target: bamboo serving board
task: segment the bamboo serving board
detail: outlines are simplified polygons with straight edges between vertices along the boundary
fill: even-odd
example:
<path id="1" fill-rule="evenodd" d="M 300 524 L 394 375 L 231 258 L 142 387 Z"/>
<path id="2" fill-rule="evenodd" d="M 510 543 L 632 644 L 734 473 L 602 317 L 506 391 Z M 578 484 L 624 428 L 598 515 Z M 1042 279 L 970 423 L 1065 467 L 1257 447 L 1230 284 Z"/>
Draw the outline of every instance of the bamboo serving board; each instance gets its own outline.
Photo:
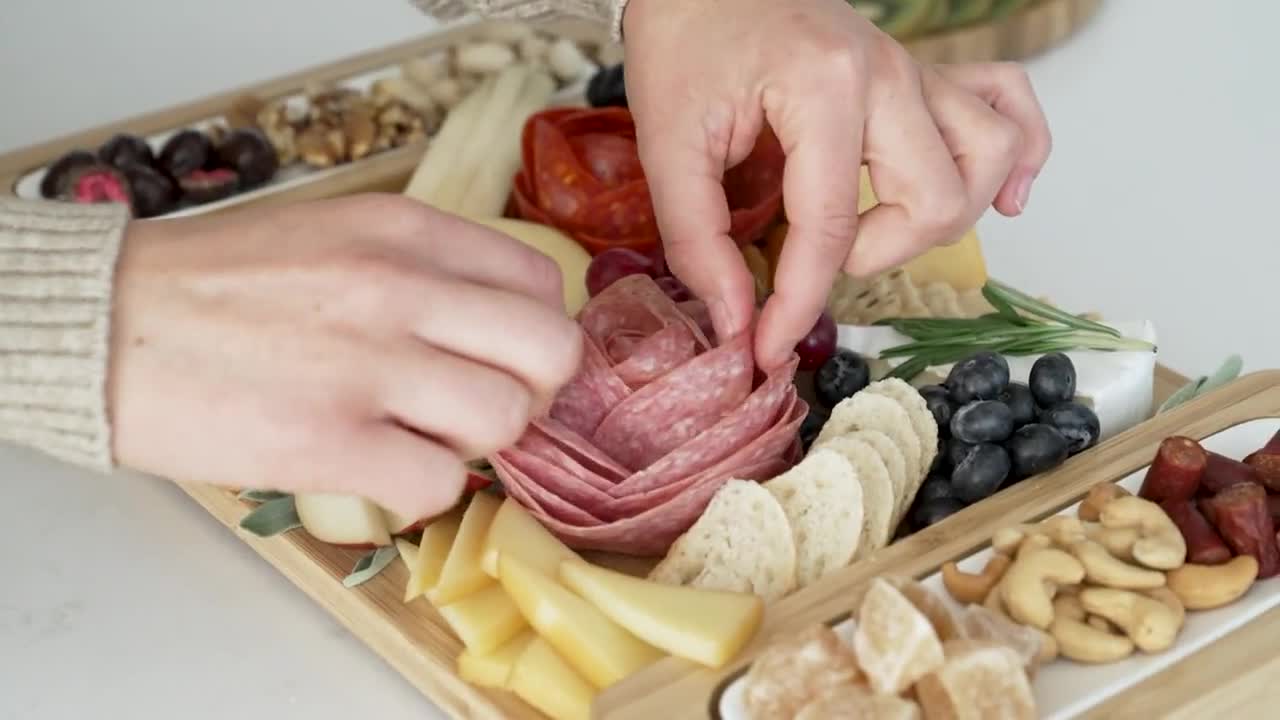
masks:
<path id="1" fill-rule="evenodd" d="M 0 155 L 0 195 L 16 196 L 19 181 L 74 149 L 94 149 L 119 132 L 147 137 L 195 126 L 222 117 L 237 98 L 247 95 L 266 100 L 300 94 L 308 87 L 328 85 L 399 66 L 403 62 L 472 38 L 484 32 L 485 22 L 450 27 L 421 38 L 155 112 L 148 113 Z M 904 43 L 914 56 L 925 62 L 942 63 L 1025 59 L 1059 44 L 1094 16 L 1103 0 L 1038 0 L 1006 18 L 909 39 Z M 429 141 L 422 141 L 329 169 L 312 171 L 304 177 L 189 211 L 193 213 L 215 213 L 251 206 L 277 205 L 368 191 L 401 192 L 419 162 Z M 602 47 L 602 58 L 621 60 L 621 49 L 609 43 L 597 26 L 578 22 L 559 22 L 547 27 L 557 34 Z"/>
<path id="2" fill-rule="evenodd" d="M 1116 477 L 1148 462 L 1157 442 L 1173 428 L 1199 436 L 1243 419 L 1280 412 L 1280 376 L 1279 372 L 1249 377 L 1116 437 L 1068 462 L 1057 471 L 1002 492 L 924 532 L 893 545 L 844 572 L 781 601 L 768 612 L 760 636 L 734 664 L 717 673 L 698 670 L 684 661 L 664 660 L 604 693 L 597 703 L 600 718 L 706 717 L 710 697 L 721 681 L 743 666 L 769 638 L 839 614 L 846 587 L 892 566 L 898 573 L 927 574 L 940 564 L 983 544 L 993 524 L 1033 518 L 1075 501 L 1091 484 Z M 513 719 L 542 717 L 512 695 L 471 686 L 457 677 L 454 661 L 463 648 L 433 608 L 422 599 L 406 606 L 402 599 L 407 573 L 403 563 L 395 562 L 376 578 L 352 590 L 340 584 L 362 551 L 347 550 L 315 540 L 300 530 L 265 540 L 239 530 L 238 523 L 250 508 L 229 490 L 205 485 L 181 484 L 182 489 L 352 632 L 451 717 Z M 1154 395 L 1157 405 L 1187 380 L 1164 366 L 1156 366 Z M 1275 613 L 1249 627 L 1267 625 L 1280 638 L 1280 615 Z M 1164 697 L 1164 685 L 1156 683 L 1145 692 Z M 626 571 L 629 561 L 607 563 Z M 641 560 L 632 566 L 641 572 L 647 565 Z"/>

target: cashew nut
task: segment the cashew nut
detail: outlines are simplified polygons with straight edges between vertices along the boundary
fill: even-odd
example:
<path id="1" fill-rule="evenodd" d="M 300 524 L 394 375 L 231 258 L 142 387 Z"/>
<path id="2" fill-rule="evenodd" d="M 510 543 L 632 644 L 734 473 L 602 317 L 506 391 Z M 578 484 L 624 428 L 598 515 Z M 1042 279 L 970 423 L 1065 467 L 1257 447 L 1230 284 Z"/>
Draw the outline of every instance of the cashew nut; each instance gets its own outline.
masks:
<path id="1" fill-rule="evenodd" d="M 1007 555 L 1014 555 L 1028 534 L 1024 528 L 1030 526 L 1020 526 L 1002 528 L 996 531 L 991 540 L 992 548 L 997 552 Z"/>
<path id="2" fill-rule="evenodd" d="M 1008 612 L 1003 603 L 1001 587 L 1002 583 L 998 582 L 990 591 L 981 604 L 987 609 L 1002 615 L 1008 618 Z"/>
<path id="3" fill-rule="evenodd" d="M 1149 568 L 1160 570 L 1171 570 L 1181 566 L 1185 562 L 1186 550 L 1185 540 L 1175 524 L 1157 504 L 1139 497 L 1129 496 L 1114 499 L 1103 507 L 1099 519 L 1105 528 L 1137 528 L 1141 534 L 1133 546 L 1132 554 L 1136 561 Z"/>
<path id="4" fill-rule="evenodd" d="M 1073 620 L 1084 622 L 1087 614 L 1079 600 L 1078 596 L 1063 594 L 1055 597 L 1053 601 L 1054 618 L 1063 617 Z"/>
<path id="5" fill-rule="evenodd" d="M 1052 547 L 1052 541 L 1045 534 L 1027 534 L 1018 546 L 1015 555 L 1015 560 L 1030 552 Z"/>
<path id="6" fill-rule="evenodd" d="M 1148 653 L 1161 651 L 1170 647 L 1176 638 L 1180 625 L 1175 611 L 1159 600 L 1127 590 L 1089 587 L 1081 591 L 1080 599 L 1087 612 L 1103 617 L 1121 629 L 1138 648 Z"/>
<path id="7" fill-rule="evenodd" d="M 1214 608 L 1233 602 L 1244 594 L 1253 585 L 1258 573 L 1258 561 L 1251 555 L 1240 555 L 1225 563 L 1218 565 L 1186 564 L 1167 573 L 1168 587 L 1187 609 L 1198 610 Z"/>
<path id="8" fill-rule="evenodd" d="M 1078 506 L 1077 515 L 1080 520 L 1094 522 L 1098 520 L 1103 507 L 1118 497 L 1131 496 L 1130 492 L 1121 486 L 1113 483 L 1104 483 L 1093 486 Z"/>
<path id="9" fill-rule="evenodd" d="M 1089 523 L 1085 528 L 1085 534 L 1087 538 L 1096 542 L 1104 547 L 1112 556 L 1127 561 L 1132 560 L 1132 549 L 1140 535 L 1138 528 L 1106 528 L 1096 523 Z"/>
<path id="10" fill-rule="evenodd" d="M 1054 660 L 1059 654 L 1059 645 L 1056 639 L 1047 631 L 1037 628 L 1030 628 L 1036 632 L 1040 639 L 1040 651 L 1037 657 L 1037 665 L 1045 664 Z"/>
<path id="11" fill-rule="evenodd" d="M 1105 587 L 1123 589 L 1148 589 L 1165 585 L 1164 573 L 1128 564 L 1115 558 L 1099 544 L 1089 539 L 1071 546 L 1071 551 L 1084 567 L 1087 579 L 1091 582 Z"/>
<path id="12" fill-rule="evenodd" d="M 1167 586 L 1151 589 L 1145 591 L 1146 595 L 1163 603 L 1175 613 L 1177 620 L 1179 631 L 1185 622 L 1185 607 L 1181 599 Z"/>
<path id="13" fill-rule="evenodd" d="M 980 573 L 967 573 L 959 570 L 955 562 L 949 562 L 943 565 L 941 571 L 943 583 L 947 590 L 954 599 L 964 604 L 979 603 L 986 597 L 1003 576 L 1012 561 L 1007 555 L 997 553 L 992 555 Z"/>
<path id="14" fill-rule="evenodd" d="M 1113 631 L 1113 627 L 1111 623 L 1101 616 L 1089 614 L 1085 619 L 1086 624 L 1098 630 L 1110 633 Z"/>
<path id="15" fill-rule="evenodd" d="M 1000 584 L 1003 603 L 1014 620 L 1042 629 L 1048 628 L 1053 620 L 1053 595 L 1057 585 L 1080 583 L 1084 577 L 1084 568 L 1076 558 L 1064 551 L 1052 548 L 1031 549 L 1020 555 L 1009 568 Z"/>
<path id="16" fill-rule="evenodd" d="M 1054 618 L 1049 632 L 1057 642 L 1059 652 L 1063 656 L 1076 661 L 1086 663 L 1107 663 L 1120 660 L 1132 654 L 1135 647 L 1133 642 L 1127 637 L 1098 630 L 1082 622 L 1064 617 Z"/>
<path id="17" fill-rule="evenodd" d="M 1083 523 L 1077 518 L 1066 515 L 1057 515 L 1044 520 L 1038 525 L 1038 529 L 1058 546 L 1067 547 L 1085 539 L 1085 528 Z"/>
<path id="18" fill-rule="evenodd" d="M 1085 538 L 1085 526 L 1076 518 L 1058 514 L 1035 524 L 1023 524 L 1000 529 L 993 535 L 992 546 L 998 552 L 1013 555 L 1032 538 L 1040 538 L 1034 541 L 1040 548 L 1055 544 L 1064 548 Z"/>

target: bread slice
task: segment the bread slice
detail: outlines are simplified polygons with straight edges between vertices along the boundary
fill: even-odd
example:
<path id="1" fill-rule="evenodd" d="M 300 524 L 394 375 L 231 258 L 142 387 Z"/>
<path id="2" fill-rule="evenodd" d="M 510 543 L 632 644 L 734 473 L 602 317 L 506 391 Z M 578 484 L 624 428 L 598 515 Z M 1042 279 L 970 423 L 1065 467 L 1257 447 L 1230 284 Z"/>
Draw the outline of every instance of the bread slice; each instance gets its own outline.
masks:
<path id="1" fill-rule="evenodd" d="M 811 453 L 789 470 L 765 483 L 764 487 L 777 499 L 787 517 L 795 545 L 797 587 L 803 587 L 850 563 L 859 545 L 863 526 L 863 491 L 852 466 L 845 456 L 832 450 L 821 449 Z"/>
<path id="2" fill-rule="evenodd" d="M 862 521 L 863 527 L 861 536 L 853 559 L 858 560 L 885 546 L 893 532 L 892 519 L 894 504 L 893 486 L 887 468 L 874 448 L 864 440 L 848 435 L 836 437 L 813 446 L 809 454 L 825 449 L 832 450 L 844 456 L 852 466 L 862 489 L 863 514 Z"/>
<path id="3" fill-rule="evenodd" d="M 886 378 L 870 384 L 864 391 L 888 397 L 896 402 L 902 407 L 917 438 L 920 452 L 919 472 L 911 477 L 912 481 L 906 504 L 910 505 L 928 473 L 937 454 L 939 442 L 939 431 L 936 421 L 919 391 L 909 383 L 898 378 Z"/>
<path id="4" fill-rule="evenodd" d="M 904 500 L 910 490 L 909 486 L 912 481 L 907 475 L 905 458 L 902 452 L 889 436 L 880 431 L 871 429 L 855 430 L 851 436 L 864 441 L 872 446 L 886 466 L 893 489 L 894 497 L 894 508 L 891 524 L 891 536 L 909 505 Z"/>
<path id="5" fill-rule="evenodd" d="M 861 720 L 918 720 L 922 717 L 920 707 L 912 700 L 892 695 L 875 694 L 863 685 L 847 684 L 830 690 L 809 702 L 794 716 L 794 720 L 830 720 L 834 718 L 855 718 Z"/>
<path id="6" fill-rule="evenodd" d="M 1037 714 L 1030 682 L 1017 652 L 999 643 L 963 640 L 948 642 L 946 662 L 932 672 L 921 677 L 915 687 L 916 696 L 928 720 L 988 720 L 995 717 L 1004 720 L 1034 720 Z"/>
<path id="7" fill-rule="evenodd" d="M 929 466 L 922 464 L 922 450 L 919 436 L 907 412 L 899 401 L 880 392 L 870 392 L 871 386 L 858 392 L 836 404 L 814 443 L 818 445 L 827 440 L 846 435 L 858 430 L 870 429 L 879 431 L 890 437 L 903 453 L 907 475 L 914 481 L 918 476 L 921 484 Z"/>
<path id="8" fill-rule="evenodd" d="M 648 574 L 650 579 L 662 583 L 710 589 L 753 593 L 768 602 L 781 598 L 795 588 L 796 578 L 796 549 L 787 516 L 773 494 L 756 481 L 732 479 L 718 490 L 698 520 L 674 542 L 666 557 Z"/>
<path id="9" fill-rule="evenodd" d="M 942 644 L 929 619 L 893 585 L 881 578 L 872 580 L 859 610 L 854 640 L 855 655 L 873 690 L 886 694 L 902 694 L 918 680 L 942 666 L 944 659 Z"/>

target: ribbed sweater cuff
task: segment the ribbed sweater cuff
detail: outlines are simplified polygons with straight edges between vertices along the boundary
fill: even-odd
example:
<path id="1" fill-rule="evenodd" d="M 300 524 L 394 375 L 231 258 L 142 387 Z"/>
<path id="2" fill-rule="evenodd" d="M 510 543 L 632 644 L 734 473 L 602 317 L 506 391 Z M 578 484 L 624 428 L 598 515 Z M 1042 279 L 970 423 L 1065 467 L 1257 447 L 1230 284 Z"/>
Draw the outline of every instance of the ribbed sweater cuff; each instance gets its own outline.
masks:
<path id="1" fill-rule="evenodd" d="M 36 448 L 59 459 L 104 472 L 114 467 L 106 393 L 114 271 L 124 229 L 130 218 L 125 205 L 87 205 L 18 201 L 0 198 L 0 439 Z"/>

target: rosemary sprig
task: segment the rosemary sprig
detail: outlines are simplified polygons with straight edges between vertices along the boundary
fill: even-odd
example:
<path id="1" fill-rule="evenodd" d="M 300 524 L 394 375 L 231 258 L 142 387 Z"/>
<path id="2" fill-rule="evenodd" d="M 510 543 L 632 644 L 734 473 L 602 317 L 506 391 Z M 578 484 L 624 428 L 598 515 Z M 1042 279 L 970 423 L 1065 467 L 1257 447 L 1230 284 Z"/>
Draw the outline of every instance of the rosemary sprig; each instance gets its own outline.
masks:
<path id="1" fill-rule="evenodd" d="M 881 359 L 907 358 L 890 372 L 891 376 L 910 380 L 930 366 L 954 363 L 981 351 L 991 351 L 1010 356 L 1033 355 L 1082 349 L 1104 351 L 1155 351 L 1156 347 L 1150 342 L 1123 336 L 1114 328 L 1055 308 L 994 280 L 990 280 L 983 288 L 983 295 L 996 311 L 977 318 L 895 318 L 883 320 L 876 324 L 889 326 L 914 341 L 885 349 L 880 354 Z"/>

